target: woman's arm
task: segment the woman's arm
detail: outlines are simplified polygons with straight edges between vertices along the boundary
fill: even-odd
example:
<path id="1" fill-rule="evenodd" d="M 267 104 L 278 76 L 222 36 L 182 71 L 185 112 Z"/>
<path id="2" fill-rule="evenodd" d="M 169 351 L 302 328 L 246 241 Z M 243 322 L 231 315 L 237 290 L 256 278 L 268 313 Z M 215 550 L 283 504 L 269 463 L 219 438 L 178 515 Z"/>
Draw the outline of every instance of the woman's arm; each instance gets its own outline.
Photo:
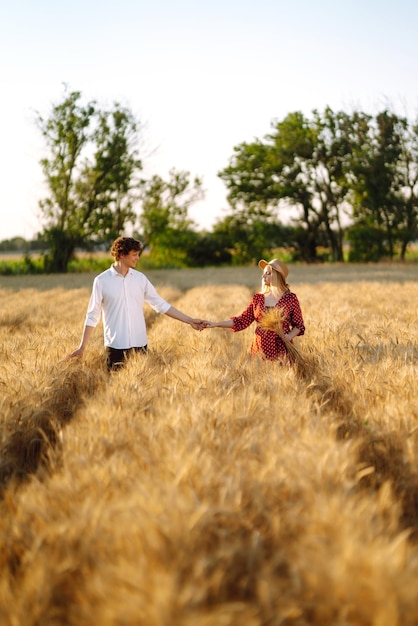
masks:
<path id="1" fill-rule="evenodd" d="M 300 329 L 296 327 L 293 327 L 291 331 L 288 333 L 284 335 L 285 340 L 287 341 L 291 341 L 297 336 L 300 334 Z"/>
<path id="2" fill-rule="evenodd" d="M 296 295 L 293 293 L 293 302 L 292 309 L 290 317 L 290 322 L 292 329 L 291 333 L 293 330 L 297 330 L 297 334 L 293 336 L 300 335 L 304 335 L 305 331 L 305 327 L 302 313 L 299 301 Z"/>
<path id="3" fill-rule="evenodd" d="M 232 317 L 232 318 L 217 322 L 209 322 L 207 327 L 211 328 L 215 328 L 215 327 L 232 329 L 235 332 L 241 331 L 247 328 L 255 321 L 254 310 L 254 296 L 253 298 L 248 306 L 240 315 Z"/>
<path id="4" fill-rule="evenodd" d="M 304 321 L 303 318 L 299 301 L 295 294 L 291 294 L 292 302 L 292 308 L 290 314 L 290 323 L 291 329 L 285 336 L 286 341 L 292 341 L 296 336 L 303 335 L 305 331 Z"/>
<path id="5" fill-rule="evenodd" d="M 217 322 L 208 322 L 206 327 L 209 328 L 217 328 L 215 327 L 224 328 L 233 328 L 234 324 L 232 319 L 227 319 L 229 320 L 225 320 Z"/>

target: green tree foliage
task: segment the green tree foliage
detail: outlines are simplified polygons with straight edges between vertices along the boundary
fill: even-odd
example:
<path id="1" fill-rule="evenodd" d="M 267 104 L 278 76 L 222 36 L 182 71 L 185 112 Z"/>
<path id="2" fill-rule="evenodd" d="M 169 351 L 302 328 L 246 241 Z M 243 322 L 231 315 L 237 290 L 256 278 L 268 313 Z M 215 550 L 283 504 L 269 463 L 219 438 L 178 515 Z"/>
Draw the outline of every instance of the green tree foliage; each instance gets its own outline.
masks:
<path id="1" fill-rule="evenodd" d="M 407 248 L 410 243 L 418 239 L 418 121 L 412 125 L 408 125 L 404 133 L 401 138 L 401 151 L 397 166 L 395 182 L 396 198 L 396 207 L 398 231 L 398 235 L 401 246 L 400 258 L 404 261 Z"/>
<path id="2" fill-rule="evenodd" d="M 49 196 L 40 202 L 41 213 L 45 223 L 44 237 L 49 242 L 49 252 L 45 260 L 46 270 L 53 272 L 65 272 L 77 246 L 83 246 L 88 242 L 102 240 L 108 241 L 120 234 L 126 223 L 135 219 L 133 208 L 134 191 L 138 184 L 136 177 L 142 166 L 137 154 L 137 140 L 139 125 L 130 111 L 117 103 L 108 111 L 100 110 L 94 101 L 82 104 L 80 91 L 66 92 L 62 103 L 53 106 L 50 116 L 45 119 L 38 113 L 36 122 L 47 144 L 49 156 L 41 160 L 41 164 L 49 191 Z"/>
<path id="3" fill-rule="evenodd" d="M 220 236 L 229 238 L 229 244 L 234 253 L 235 263 L 248 262 L 260 256 L 265 251 L 283 244 L 283 227 L 279 228 L 277 216 L 282 205 L 300 204 L 309 209 L 309 196 L 296 180 L 303 175 L 303 157 L 312 154 L 313 142 L 311 132 L 303 115 L 298 112 L 288 115 L 284 120 L 276 125 L 273 133 L 265 137 L 263 141 L 257 139 L 252 143 L 243 143 L 235 147 L 229 165 L 218 174 L 225 183 L 228 191 L 228 200 L 233 212 L 215 225 L 215 232 Z M 310 220 L 310 216 L 306 213 L 307 230 L 314 233 Z M 315 255 L 315 242 L 313 238 L 313 255 Z"/>
<path id="4" fill-rule="evenodd" d="M 324 246 L 330 250 L 332 260 L 343 261 L 343 244 L 347 222 L 351 220 L 354 226 L 350 231 L 351 244 L 360 248 L 354 252 L 353 258 L 363 258 L 367 253 L 367 230 L 370 235 L 370 254 L 375 258 L 380 255 L 394 256 L 396 247 L 401 247 L 401 258 L 404 258 L 407 245 L 417 237 L 418 155 L 418 126 L 409 126 L 407 120 L 385 110 L 374 117 L 358 111 L 348 114 L 342 111 L 335 112 L 328 107 L 323 112 L 313 111 L 310 120 L 299 112 L 290 113 L 281 121 L 273 123 L 271 132 L 262 139 L 236 146 L 228 166 L 218 174 L 226 184 L 231 212 L 218 227 L 234 232 L 237 255 L 251 256 L 259 246 L 257 239 L 264 237 L 262 225 L 268 229 L 278 223 L 284 208 L 293 207 L 297 213 L 293 221 L 295 228 L 288 232 L 297 251 L 294 256 L 309 262 L 318 260 L 318 246 Z"/>
<path id="5" fill-rule="evenodd" d="M 370 234 L 377 229 L 385 234 L 387 243 L 385 247 L 390 257 L 394 257 L 394 250 L 397 226 L 396 220 L 394 184 L 398 160 L 401 152 L 401 138 L 403 130 L 403 122 L 396 116 L 385 111 L 376 116 L 376 120 L 370 118 L 367 135 L 354 156 L 352 163 L 352 169 L 354 176 L 353 189 L 354 193 L 353 214 L 355 226 L 370 227 Z"/>
<path id="6" fill-rule="evenodd" d="M 291 241 L 295 245 L 293 228 L 284 226 L 279 223 L 258 214 L 249 214 L 244 211 L 237 211 L 214 223 L 213 237 L 217 244 L 218 253 L 225 259 L 229 256 L 234 265 L 239 265 L 252 263 L 265 256 L 270 256 L 273 250 L 278 247 L 287 247 Z"/>
<path id="7" fill-rule="evenodd" d="M 279 247 L 287 247 L 295 258 L 309 262 L 325 258 L 342 262 L 344 237 L 348 236 L 351 248 L 350 260 L 377 260 L 383 256 L 404 258 L 408 245 L 418 237 L 418 123 L 411 125 L 407 119 L 385 110 L 375 116 L 356 111 L 349 114 L 326 107 L 322 112 L 314 110 L 309 118 L 299 111 L 289 113 L 284 119 L 273 122 L 269 133 L 262 138 L 235 146 L 228 166 L 218 173 L 227 188 L 230 213 L 216 223 L 212 233 L 199 233 L 189 215 L 190 206 L 204 197 L 201 180 L 187 172 L 171 170 L 167 181 L 157 175 L 148 180 L 138 180 L 142 166 L 137 151 L 139 125 L 129 110 L 115 103 L 110 110 L 100 110 L 95 101 L 82 104 L 80 92 L 66 92 L 62 102 L 54 107 L 48 119 L 38 116 L 37 121 L 50 153 L 41 163 L 49 191 L 49 196 L 39 203 L 46 228 L 41 235 L 48 246 L 44 267 L 49 271 L 66 271 L 76 248 L 109 241 L 122 232 L 127 224 L 135 224 L 135 202 L 141 207 L 139 222 L 142 236 L 150 249 L 153 264 L 169 267 L 223 263 L 249 263 Z"/>
<path id="8" fill-rule="evenodd" d="M 394 258 L 397 246 L 400 250 L 400 258 L 404 259 L 408 244 L 417 238 L 418 179 L 418 138 L 416 125 L 410 125 L 407 119 L 385 110 L 374 118 L 368 117 L 367 131 L 363 136 L 352 162 L 352 188 L 353 224 L 349 232 L 351 247 L 350 259 L 376 260 L 384 256 Z M 370 245 L 367 247 L 367 237 Z"/>
<path id="9" fill-rule="evenodd" d="M 325 245 L 331 249 L 332 259 L 336 261 L 343 261 L 343 242 L 344 232 L 342 221 L 347 205 L 347 200 L 350 187 L 349 181 L 350 167 L 350 156 L 354 148 L 352 128 L 354 121 L 350 116 L 343 112 L 333 112 L 328 106 L 322 114 L 315 110 L 312 122 L 316 139 L 314 150 L 311 158 L 307 160 L 306 167 L 309 172 L 310 183 L 308 187 L 311 199 L 310 210 L 316 217 L 314 222 L 325 237 Z"/>
<path id="10" fill-rule="evenodd" d="M 233 260 L 231 251 L 227 244 L 213 232 L 205 232 L 201 233 L 197 233 L 193 240 L 189 244 L 187 251 L 187 264 L 192 267 L 216 266 L 223 265 L 230 265 Z"/>
<path id="11" fill-rule="evenodd" d="M 189 248 L 195 249 L 198 238 L 194 222 L 190 219 L 188 214 L 190 206 L 204 197 L 201 180 L 197 177 L 192 179 L 190 173 L 171 169 L 169 173 L 169 180 L 164 180 L 160 175 L 154 175 L 151 179 L 142 181 L 140 193 L 141 209 L 139 219 L 140 229 L 145 243 L 151 250 L 151 255 L 155 264 L 167 267 L 177 267 L 189 264 L 188 255 Z"/>
<path id="12" fill-rule="evenodd" d="M 14 238 L 4 240 L 0 242 L 0 252 L 22 252 L 22 251 L 26 252 L 29 248 L 29 243 L 22 237 L 12 237 Z"/>
<path id="13" fill-rule="evenodd" d="M 383 229 L 364 223 L 358 222 L 349 228 L 349 238 L 350 242 L 349 261 L 358 262 L 376 262 L 389 255 L 389 252 Z"/>
<path id="14" fill-rule="evenodd" d="M 335 260 L 342 260 L 343 229 L 341 217 L 349 187 L 347 179 L 348 163 L 347 155 L 351 150 L 347 128 L 350 122 L 349 116 L 341 112 L 336 114 L 328 107 L 322 115 L 315 111 L 310 121 L 300 112 L 291 113 L 283 120 L 274 124 L 271 131 L 262 141 L 258 140 L 251 144 L 242 144 L 235 149 L 229 166 L 220 172 L 219 176 L 225 181 L 229 192 L 228 199 L 234 210 L 238 210 L 243 221 L 255 213 L 258 219 L 265 221 L 273 219 L 283 206 L 294 206 L 300 210 L 296 223 L 303 226 L 304 236 L 299 238 L 301 256 L 310 262 L 316 260 L 318 240 L 325 233 Z"/>

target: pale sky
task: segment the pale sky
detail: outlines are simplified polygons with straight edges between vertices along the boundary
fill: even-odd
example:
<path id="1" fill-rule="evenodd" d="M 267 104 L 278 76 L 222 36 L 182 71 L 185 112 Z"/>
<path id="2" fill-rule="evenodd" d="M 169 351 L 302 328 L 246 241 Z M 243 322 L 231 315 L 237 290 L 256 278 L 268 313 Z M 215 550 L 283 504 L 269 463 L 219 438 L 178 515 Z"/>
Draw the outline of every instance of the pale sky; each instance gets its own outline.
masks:
<path id="1" fill-rule="evenodd" d="M 104 107 L 118 101 L 129 107 L 146 127 L 143 139 L 145 173 L 167 176 L 171 167 L 202 177 L 207 197 L 189 212 L 200 228 L 210 228 L 227 207 L 225 186 L 216 173 L 227 166 L 235 145 L 262 137 L 270 131 L 272 121 L 297 110 L 309 115 L 313 109 L 351 110 L 357 108 L 373 114 L 389 104 L 393 110 L 414 120 L 418 112 L 418 3 L 414 0 L 297 0 L 213 0 L 204 3 L 197 0 L 73 0 L 65 3 L 58 0 L 0 0 L 0 134 L 1 140 L 0 163 L 0 240 L 18 236 L 29 238 L 41 229 L 37 202 L 46 195 L 39 160 L 48 153 L 35 123 L 35 110 L 46 116 L 63 97 L 63 84 L 82 93 L 85 100 L 95 100 Z"/>

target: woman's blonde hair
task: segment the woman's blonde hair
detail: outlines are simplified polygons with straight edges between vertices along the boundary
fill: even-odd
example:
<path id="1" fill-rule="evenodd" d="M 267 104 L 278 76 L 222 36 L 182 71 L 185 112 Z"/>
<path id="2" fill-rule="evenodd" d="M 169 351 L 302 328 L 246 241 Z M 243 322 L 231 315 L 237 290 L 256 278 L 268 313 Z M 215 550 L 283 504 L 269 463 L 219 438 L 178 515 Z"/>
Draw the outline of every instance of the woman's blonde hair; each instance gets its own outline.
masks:
<path id="1" fill-rule="evenodd" d="M 284 293 L 290 291 L 290 288 L 283 275 L 278 271 L 271 265 L 267 265 L 271 270 L 271 278 L 270 285 L 266 285 L 262 279 L 262 288 L 261 293 L 265 294 L 271 292 L 274 297 L 278 298 Z"/>

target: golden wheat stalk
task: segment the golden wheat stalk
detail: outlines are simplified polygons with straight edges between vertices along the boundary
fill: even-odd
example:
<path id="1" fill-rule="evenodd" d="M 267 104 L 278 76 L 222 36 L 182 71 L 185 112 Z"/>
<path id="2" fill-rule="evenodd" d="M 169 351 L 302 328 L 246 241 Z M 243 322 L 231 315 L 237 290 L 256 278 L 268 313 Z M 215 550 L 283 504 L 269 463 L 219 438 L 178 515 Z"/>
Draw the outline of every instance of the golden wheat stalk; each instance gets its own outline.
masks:
<path id="1" fill-rule="evenodd" d="M 284 341 L 286 349 L 292 362 L 298 365 L 302 365 L 304 362 L 304 356 L 296 346 L 291 342 L 285 339 L 285 334 L 283 330 L 283 321 L 285 317 L 284 311 L 280 308 L 274 307 L 266 311 L 259 323 L 260 329 L 267 331 L 273 331 L 278 334 L 280 338 Z"/>

